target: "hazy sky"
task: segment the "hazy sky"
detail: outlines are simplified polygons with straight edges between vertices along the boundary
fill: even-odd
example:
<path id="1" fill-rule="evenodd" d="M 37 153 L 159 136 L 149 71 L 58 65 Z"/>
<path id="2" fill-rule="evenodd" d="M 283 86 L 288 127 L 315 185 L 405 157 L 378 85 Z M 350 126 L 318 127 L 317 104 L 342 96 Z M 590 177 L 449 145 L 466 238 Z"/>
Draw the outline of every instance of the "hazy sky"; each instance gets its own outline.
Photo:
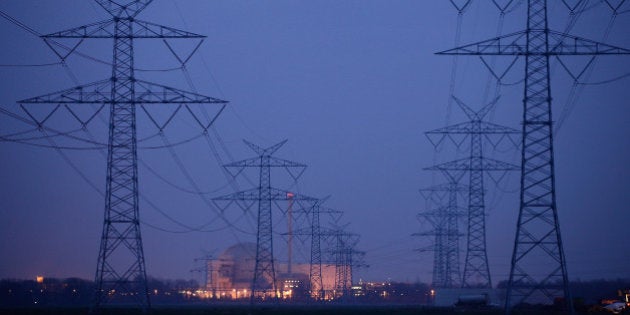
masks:
<path id="1" fill-rule="evenodd" d="M 433 55 L 454 46 L 458 13 L 448 0 L 331 1 L 258 1 L 156 0 L 137 18 L 209 36 L 183 70 L 135 72 L 139 78 L 231 101 L 208 138 L 184 110 L 165 130 L 165 135 L 150 138 L 139 143 L 140 213 L 148 274 L 163 278 L 200 278 L 188 271 L 196 267 L 193 259 L 208 253 L 218 254 L 239 241 L 255 241 L 253 212 L 243 213 L 237 208 L 227 208 L 222 221 L 206 200 L 234 191 L 218 165 L 253 156 L 242 138 L 265 147 L 289 139 L 276 156 L 310 165 L 296 187 L 283 170 L 273 170 L 274 185 L 316 197 L 331 196 L 326 206 L 345 211 L 340 223 L 362 236 L 358 247 L 370 268 L 357 270 L 355 279 L 430 282 L 433 254 L 413 251 L 429 243 L 410 235 L 430 228 L 415 218 L 426 206 L 417 189 L 442 182 L 441 176 L 422 169 L 465 154 L 465 146 L 458 153 L 446 144 L 437 155 L 423 132 L 466 120 L 460 110 L 448 107 L 453 57 Z M 555 137 L 557 195 L 562 235 L 571 279 L 630 277 L 630 252 L 626 248 L 630 198 L 630 144 L 629 77 L 606 84 L 577 86 L 577 101 L 566 106 L 574 80 L 554 58 L 553 73 L 554 120 L 564 122 Z M 43 138 L 39 131 L 11 136 L 39 144 L 89 148 L 85 150 L 57 150 L 9 142 L 0 142 L 0 278 L 69 277 L 93 278 L 104 212 L 105 164 L 103 152 L 90 144 L 65 137 Z M 112 67 L 75 54 L 66 59 L 66 66 L 16 67 L 7 66 L 59 63 L 59 59 L 41 39 L 1 18 L 0 33 L 4 48 L 0 51 L 0 99 L 2 108 L 26 117 L 16 101 L 82 84 L 110 77 Z M 518 174 L 510 174 L 497 187 L 487 180 L 487 226 L 489 263 L 495 284 L 508 276 L 518 208 Z M 76 0 L 41 1 L 7 0 L 0 2 L 0 9 L 40 33 L 46 34 L 107 19 L 109 15 L 92 1 Z M 469 43 L 524 29 L 526 1 L 517 1 L 499 28 L 499 12 L 491 1 L 474 1 L 463 16 L 460 43 Z M 629 48 L 630 13 L 623 12 L 610 24 L 612 11 L 604 2 L 591 0 L 592 7 L 578 18 L 570 33 Z M 455 95 L 475 109 L 490 101 L 496 90 L 478 57 L 460 57 L 454 84 Z M 491 121 L 520 129 L 523 87 L 519 82 L 524 72 L 521 59 L 505 77 L 496 110 L 490 115 Z M 86 131 L 62 108 L 46 124 L 81 139 L 106 142 L 107 109 L 97 116 Z M 136 68 L 148 70 L 179 68 L 178 62 L 160 40 L 136 41 Z M 600 57 L 580 80 L 595 83 L 629 74 L 630 56 Z M 86 40 L 77 51 L 110 63 L 111 40 Z M 562 32 L 567 26 L 568 11 L 561 1 L 550 1 L 550 26 Z M 286 259 L 282 234 L 286 232 L 286 219 L 274 211 L 276 258 Z M 29 130 L 33 127 L 1 114 L 0 136 Z M 158 133 L 142 111 L 138 112 L 138 139 L 144 139 Z M 517 164 L 521 153 L 506 146 L 486 154 Z M 577 76 L 588 57 L 562 58 L 566 66 Z M 170 115 L 165 105 L 147 108 L 163 122 Z M 27 109 L 42 119 L 52 107 L 30 105 Z M 512 61 L 508 58 L 487 59 L 500 71 Z M 172 42 L 178 52 L 190 51 L 197 43 Z M 88 118 L 96 107 L 85 105 L 72 107 Z M 308 261 L 308 249 L 296 249 L 296 260 Z M 181 142 L 170 150 L 149 148 Z M 237 180 L 239 189 L 251 188 L 247 180 Z M 246 175 L 256 182 L 255 170 Z M 194 183 L 183 173 L 179 160 Z"/>

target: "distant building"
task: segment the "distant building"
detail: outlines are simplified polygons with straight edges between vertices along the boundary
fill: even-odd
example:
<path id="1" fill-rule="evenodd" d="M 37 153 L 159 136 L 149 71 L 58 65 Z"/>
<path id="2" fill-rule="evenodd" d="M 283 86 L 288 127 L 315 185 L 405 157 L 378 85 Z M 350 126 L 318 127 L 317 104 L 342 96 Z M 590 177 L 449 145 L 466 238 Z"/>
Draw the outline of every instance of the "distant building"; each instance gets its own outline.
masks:
<path id="1" fill-rule="evenodd" d="M 454 288 L 450 289 L 444 288 L 440 289 L 438 288 L 433 290 L 433 305 L 438 306 L 454 306 L 462 297 L 479 296 L 485 296 L 489 305 L 503 305 L 504 301 L 504 291 L 496 289 L 480 288 Z"/>
<path id="2" fill-rule="evenodd" d="M 208 262 L 208 271 L 210 275 L 206 284 L 206 289 L 209 293 L 209 297 L 221 299 L 241 299 L 250 297 L 255 265 L 256 243 L 240 243 L 226 249 L 217 259 Z M 296 299 L 308 297 L 309 293 L 309 286 L 310 264 L 300 263 L 293 263 L 291 267 L 291 274 L 288 273 L 288 264 L 275 262 L 277 295 L 285 299 Z M 334 296 L 333 291 L 335 283 L 335 266 L 322 265 L 322 277 L 325 294 L 325 298 L 329 299 Z M 273 296 L 274 292 L 268 292 L 269 297 Z M 271 278 L 266 280 L 270 282 Z"/>

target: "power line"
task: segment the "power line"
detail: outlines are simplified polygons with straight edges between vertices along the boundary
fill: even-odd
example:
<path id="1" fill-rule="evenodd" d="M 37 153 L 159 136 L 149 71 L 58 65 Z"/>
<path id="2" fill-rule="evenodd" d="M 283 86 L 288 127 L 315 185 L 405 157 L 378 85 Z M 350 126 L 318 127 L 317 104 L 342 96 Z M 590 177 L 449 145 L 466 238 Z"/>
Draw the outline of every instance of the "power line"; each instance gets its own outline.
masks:
<path id="1" fill-rule="evenodd" d="M 48 43 L 49 42 L 58 47 L 75 54 L 81 57 L 106 66 L 114 66 L 111 62 L 106 61 L 78 51 L 74 48 L 70 47 L 52 39 L 48 38 L 43 40 Z M 21 29 L 41 39 L 44 35 L 1 10 L 0 11 L 0 16 Z M 14 65 L 10 64 L 6 65 L 0 65 L 4 67 L 40 67 L 56 65 L 62 65 L 66 62 L 62 56 L 57 55 L 62 61 L 55 63 L 36 64 L 28 65 Z M 150 69 L 134 68 L 134 70 L 142 72 L 167 72 L 180 70 L 182 67 L 172 67 L 174 68 L 158 69 Z"/>
<path id="2" fill-rule="evenodd" d="M 438 53 L 446 55 L 513 55 L 525 56 L 526 62 L 523 106 L 524 110 L 523 119 L 521 178 L 521 198 L 505 308 L 508 315 L 514 306 L 526 303 L 551 303 L 559 296 L 564 297 L 564 303 L 567 311 L 573 314 L 572 298 L 569 290 L 566 263 L 558 219 L 555 184 L 555 169 L 553 147 L 553 124 L 551 112 L 550 77 L 549 56 L 584 55 L 609 55 L 630 54 L 630 50 L 584 39 L 564 33 L 552 31 L 548 27 L 547 0 L 528 0 L 527 25 L 525 30 L 504 36 L 466 45 Z M 534 261 L 545 267 L 543 271 L 531 267 Z M 596 49 L 590 49 L 595 44 Z"/>
<path id="3" fill-rule="evenodd" d="M 133 18 L 149 4 L 152 0 L 138 0 L 124 6 L 111 0 L 100 0 L 99 4 L 110 13 L 113 19 L 100 23 L 95 23 L 77 28 L 42 36 L 45 41 L 62 61 L 76 50 L 83 40 L 89 38 L 106 38 L 113 39 L 112 78 L 88 85 L 31 98 L 19 102 L 26 104 L 77 103 L 75 104 L 111 103 L 108 145 L 105 202 L 105 216 L 96 272 L 96 289 L 93 310 L 99 312 L 104 304 L 117 302 L 136 306 L 145 312 L 151 307 L 148 290 L 143 247 L 140 230 L 139 217 L 139 202 L 137 146 L 136 105 L 148 103 L 173 104 L 220 104 L 225 107 L 225 101 L 137 79 L 134 74 L 134 38 L 152 38 L 156 39 L 179 38 L 203 38 L 203 36 L 137 20 Z M 82 39 L 71 49 L 54 41 L 60 38 L 78 38 Z M 78 37 L 76 33 L 91 27 L 95 29 L 95 33 L 83 34 Z M 64 48 L 69 52 L 63 57 L 51 45 Z M 133 262 L 130 264 L 120 263 L 120 257 Z M 103 29 L 110 25 L 114 27 L 113 33 Z M 103 91 L 111 91 L 109 96 Z M 138 33 L 137 28 L 143 31 Z"/>

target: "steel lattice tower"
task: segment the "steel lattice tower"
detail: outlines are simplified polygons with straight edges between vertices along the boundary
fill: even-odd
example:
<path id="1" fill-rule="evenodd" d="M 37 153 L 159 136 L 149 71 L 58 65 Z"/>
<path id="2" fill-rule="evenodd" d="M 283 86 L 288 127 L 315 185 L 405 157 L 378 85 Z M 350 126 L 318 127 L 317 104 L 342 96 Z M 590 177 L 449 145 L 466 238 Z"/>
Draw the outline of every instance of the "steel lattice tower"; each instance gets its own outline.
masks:
<path id="1" fill-rule="evenodd" d="M 321 201 L 317 201 L 315 205 L 312 207 L 311 228 L 311 244 L 310 267 L 309 273 L 310 283 L 310 295 L 316 299 L 323 299 L 324 297 L 321 254 L 321 237 L 320 214 L 320 207 Z"/>
<path id="2" fill-rule="evenodd" d="M 492 136 L 502 138 L 509 137 L 519 134 L 518 130 L 488 122 L 483 120 L 493 107 L 496 100 L 485 106 L 476 112 L 457 98 L 453 97 L 459 106 L 469 119 L 469 121 L 427 132 L 427 137 L 436 136 L 441 138 L 438 143 L 448 136 L 455 135 L 470 136 L 470 156 L 466 158 L 449 162 L 435 166 L 431 169 L 449 172 L 458 174 L 452 176 L 463 176 L 462 172 L 469 173 L 468 200 L 467 249 L 462 282 L 462 288 L 480 287 L 485 288 L 492 288 L 492 284 L 486 249 L 485 198 L 484 172 L 497 171 L 513 171 L 518 170 L 518 166 L 484 157 L 483 144 L 484 137 Z"/>
<path id="3" fill-rule="evenodd" d="M 437 288 L 455 288 L 460 286 L 461 281 L 459 247 L 459 239 L 462 235 L 459 231 L 458 222 L 459 218 L 464 215 L 464 211 L 458 207 L 457 199 L 459 194 L 465 191 L 465 187 L 458 184 L 457 181 L 451 180 L 447 183 L 422 189 L 419 191 L 429 203 L 434 203 L 435 209 L 426 211 L 417 215 L 418 219 L 422 222 L 429 222 L 432 226 L 433 230 L 428 232 L 414 233 L 413 236 L 429 236 L 434 238 L 432 246 L 427 249 L 420 249 L 420 251 L 433 251 L 434 255 L 432 278 L 432 287 Z M 446 205 L 442 204 L 444 198 L 448 199 Z"/>
<path id="4" fill-rule="evenodd" d="M 353 277 L 353 268 L 363 265 L 355 256 L 362 256 L 366 253 L 356 250 L 356 246 L 359 241 L 359 234 L 351 233 L 338 229 L 333 229 L 326 235 L 331 238 L 333 247 L 330 251 L 333 257 L 333 263 L 335 267 L 335 292 L 334 296 L 336 297 L 349 298 Z"/>
<path id="5" fill-rule="evenodd" d="M 303 201 L 314 202 L 318 199 L 271 187 L 271 168 L 285 168 L 296 181 L 305 170 L 306 165 L 278 158 L 272 156 L 277 150 L 285 144 L 287 139 L 277 144 L 265 149 L 246 141 L 244 141 L 257 155 L 256 157 L 223 165 L 234 177 L 239 174 L 246 168 L 254 167 L 259 169 L 259 187 L 219 197 L 213 198 L 213 201 L 249 202 L 248 209 L 254 203 L 258 203 L 257 224 L 257 243 L 254 276 L 251 291 L 251 304 L 261 293 L 264 297 L 268 291 L 273 292 L 273 296 L 277 298 L 274 260 L 273 253 L 272 202 L 281 200 L 286 201 L 290 200 L 298 202 Z M 289 169 L 297 169 L 298 173 L 292 173 Z"/>
<path id="6" fill-rule="evenodd" d="M 299 229 L 292 232 L 293 235 L 304 236 L 310 237 L 311 243 L 310 251 L 309 290 L 311 298 L 318 300 L 322 300 L 325 296 L 322 272 L 322 257 L 321 244 L 322 236 L 325 238 L 338 232 L 337 231 L 323 228 L 320 223 L 322 213 L 328 214 L 336 223 L 342 215 L 342 211 L 337 210 L 321 206 L 329 197 L 325 198 L 314 201 L 308 209 L 300 209 L 296 211 L 310 215 L 310 227 L 303 229 Z"/>
<path id="7" fill-rule="evenodd" d="M 353 235 L 338 230 L 334 235 L 335 241 L 335 247 L 332 252 L 334 256 L 335 274 L 335 291 L 343 297 L 347 297 L 349 289 L 352 284 L 351 274 L 352 252 L 352 245 L 347 243 Z"/>
<path id="8" fill-rule="evenodd" d="M 332 217 L 336 217 L 336 222 L 342 213 L 341 211 L 322 206 L 322 203 L 328 199 L 324 198 L 317 201 L 311 209 L 311 232 L 310 230 L 311 244 L 310 271 L 310 288 L 311 296 L 319 300 L 325 298 L 324 291 L 322 271 L 321 238 L 323 236 L 331 235 L 331 232 L 327 229 L 322 229 L 320 222 L 320 215 L 324 213 L 328 214 Z"/>
<path id="9" fill-rule="evenodd" d="M 211 254 L 209 254 L 202 257 L 196 258 L 194 260 L 195 263 L 199 262 L 203 262 L 203 267 L 200 267 L 192 269 L 191 272 L 198 272 L 202 274 L 204 283 L 204 290 L 212 290 L 214 296 L 214 291 L 211 285 L 213 283 L 212 276 L 212 271 L 213 273 L 211 262 L 215 260 Z"/>
<path id="10" fill-rule="evenodd" d="M 523 105 L 522 150 L 520 204 L 505 307 L 508 315 L 515 304 L 551 302 L 557 297 L 563 297 L 568 311 L 573 314 L 572 298 L 569 289 L 566 262 L 561 238 L 556 201 L 553 144 L 553 128 L 549 64 L 550 56 L 601 55 L 630 54 L 629 50 L 550 30 L 548 27 L 547 0 L 528 0 L 526 30 L 437 53 L 447 55 L 494 55 L 525 56 L 525 81 Z"/>
<path id="11" fill-rule="evenodd" d="M 180 38 L 204 38 L 204 36 L 134 19 L 152 0 L 125 1 L 95 0 L 114 18 L 107 20 L 43 36 L 44 39 L 68 38 L 81 39 L 93 38 L 114 39 L 112 71 L 111 78 L 82 86 L 20 101 L 19 103 L 66 104 L 108 104 L 110 108 L 110 117 L 108 145 L 105 213 L 96 274 L 96 293 L 93 307 L 96 312 L 105 304 L 119 302 L 136 305 L 145 311 L 150 308 L 150 302 L 146 277 L 145 263 L 140 228 L 138 194 L 137 142 L 136 133 L 136 106 L 143 104 L 225 104 L 225 101 L 136 79 L 134 73 L 134 39 L 141 38 L 163 39 Z"/>

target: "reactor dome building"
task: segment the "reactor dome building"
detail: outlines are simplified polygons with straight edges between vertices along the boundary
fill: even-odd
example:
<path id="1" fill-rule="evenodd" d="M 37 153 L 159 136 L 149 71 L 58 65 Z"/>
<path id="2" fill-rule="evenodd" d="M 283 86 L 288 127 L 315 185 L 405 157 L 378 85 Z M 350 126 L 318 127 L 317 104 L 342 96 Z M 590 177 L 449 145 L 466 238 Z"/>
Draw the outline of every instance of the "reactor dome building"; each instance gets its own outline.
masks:
<path id="1" fill-rule="evenodd" d="M 214 298 L 223 299 L 242 299 L 251 297 L 251 289 L 254 275 L 256 254 L 256 243 L 238 243 L 228 248 L 215 259 L 208 261 L 208 274 L 206 288 Z M 294 299 L 307 298 L 315 293 L 309 292 L 310 285 L 309 281 L 310 263 L 291 263 L 275 261 L 276 287 L 276 296 L 285 299 Z M 324 298 L 334 296 L 335 278 L 335 266 L 322 264 L 322 278 L 324 293 Z M 274 296 L 274 292 L 269 292 L 269 297 Z M 272 279 L 265 279 L 270 285 Z"/>

